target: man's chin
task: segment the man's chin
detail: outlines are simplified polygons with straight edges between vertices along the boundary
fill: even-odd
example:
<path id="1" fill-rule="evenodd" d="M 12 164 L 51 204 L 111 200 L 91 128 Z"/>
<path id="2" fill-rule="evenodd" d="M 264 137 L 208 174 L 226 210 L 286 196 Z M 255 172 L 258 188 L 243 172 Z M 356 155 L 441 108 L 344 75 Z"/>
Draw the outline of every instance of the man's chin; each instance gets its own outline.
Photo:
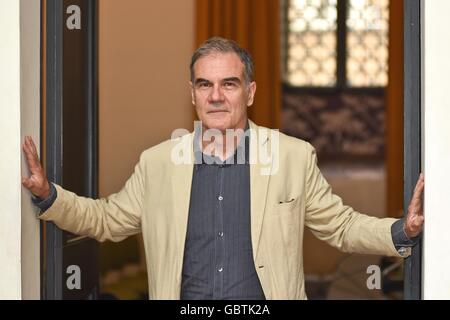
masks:
<path id="1" fill-rule="evenodd" d="M 206 121 L 208 122 L 203 122 L 203 128 L 207 130 L 210 129 L 218 130 L 221 131 L 225 131 L 226 129 L 230 129 L 232 128 L 231 124 L 227 121 Z"/>

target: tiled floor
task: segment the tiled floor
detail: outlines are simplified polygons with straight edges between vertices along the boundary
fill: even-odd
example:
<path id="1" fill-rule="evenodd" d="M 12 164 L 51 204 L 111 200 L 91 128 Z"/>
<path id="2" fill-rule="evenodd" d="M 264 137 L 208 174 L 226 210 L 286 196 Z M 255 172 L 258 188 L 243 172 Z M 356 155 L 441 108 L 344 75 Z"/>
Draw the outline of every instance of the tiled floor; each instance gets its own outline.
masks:
<path id="1" fill-rule="evenodd" d="M 386 294 L 380 289 L 376 289 L 370 290 L 367 284 L 368 280 L 372 273 L 368 273 L 368 266 L 380 266 L 381 275 L 385 269 L 381 263 L 382 257 L 361 255 L 350 255 L 341 261 L 335 273 L 331 275 L 319 277 L 315 276 L 306 276 L 306 290 L 308 295 L 308 299 L 315 300 L 393 300 L 402 298 L 402 292 L 397 290 Z M 397 278 L 401 281 L 401 267 L 389 272 L 387 279 Z M 386 289 L 391 283 L 382 280 L 380 285 Z M 391 260 L 388 265 L 397 265 L 398 260 Z"/>

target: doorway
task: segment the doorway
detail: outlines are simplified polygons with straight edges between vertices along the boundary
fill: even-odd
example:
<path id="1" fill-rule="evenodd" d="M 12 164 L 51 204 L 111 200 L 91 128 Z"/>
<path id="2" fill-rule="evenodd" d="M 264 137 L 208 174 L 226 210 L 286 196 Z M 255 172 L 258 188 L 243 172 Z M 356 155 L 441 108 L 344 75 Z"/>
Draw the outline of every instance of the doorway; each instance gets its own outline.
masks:
<path id="1" fill-rule="evenodd" d="M 42 38 L 42 93 L 41 142 L 44 166 L 49 180 L 80 195 L 93 198 L 97 198 L 97 73 L 96 0 L 41 0 L 42 26 L 41 32 Z M 79 237 L 57 228 L 53 223 L 42 222 L 41 229 L 41 295 L 43 299 L 57 300 L 66 299 L 96 299 L 98 294 L 98 245 L 94 240 L 84 237 Z"/>

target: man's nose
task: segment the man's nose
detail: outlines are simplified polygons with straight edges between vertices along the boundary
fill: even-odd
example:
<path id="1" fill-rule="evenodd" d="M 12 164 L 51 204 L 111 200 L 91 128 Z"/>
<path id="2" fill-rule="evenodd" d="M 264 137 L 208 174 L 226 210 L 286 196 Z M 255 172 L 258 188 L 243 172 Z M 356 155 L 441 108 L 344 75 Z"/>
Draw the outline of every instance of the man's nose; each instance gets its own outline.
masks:
<path id="1" fill-rule="evenodd" d="M 212 89 L 211 93 L 209 97 L 211 103 L 213 103 L 222 102 L 224 99 L 224 95 L 222 89 L 220 85 L 214 85 Z"/>

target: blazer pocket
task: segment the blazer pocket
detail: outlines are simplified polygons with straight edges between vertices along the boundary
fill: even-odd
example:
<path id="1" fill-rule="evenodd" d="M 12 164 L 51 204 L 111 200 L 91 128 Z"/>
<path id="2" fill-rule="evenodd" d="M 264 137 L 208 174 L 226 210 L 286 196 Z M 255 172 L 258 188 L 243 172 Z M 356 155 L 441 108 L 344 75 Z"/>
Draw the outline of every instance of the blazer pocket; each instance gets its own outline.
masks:
<path id="1" fill-rule="evenodd" d="M 276 206 L 276 213 L 281 214 L 285 213 L 286 214 L 292 213 L 299 209 L 299 197 L 286 201 L 280 201 Z"/>

